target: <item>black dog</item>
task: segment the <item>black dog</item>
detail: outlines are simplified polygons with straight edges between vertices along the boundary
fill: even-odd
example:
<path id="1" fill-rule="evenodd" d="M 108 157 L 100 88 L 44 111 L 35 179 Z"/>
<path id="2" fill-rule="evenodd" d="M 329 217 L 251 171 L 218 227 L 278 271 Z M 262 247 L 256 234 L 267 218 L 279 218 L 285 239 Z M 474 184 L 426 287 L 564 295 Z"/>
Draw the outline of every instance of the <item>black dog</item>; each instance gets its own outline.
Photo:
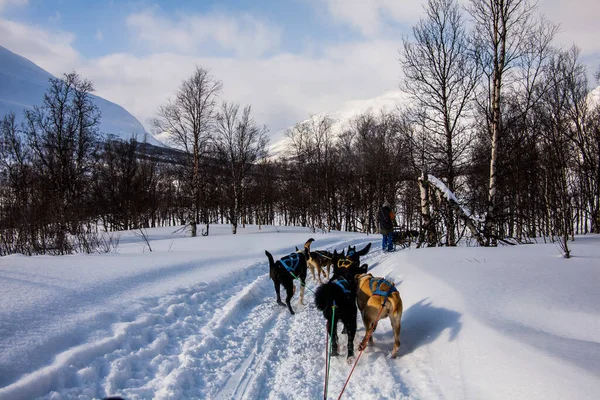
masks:
<path id="1" fill-rule="evenodd" d="M 354 340 L 357 328 L 356 283 L 354 277 L 354 272 L 358 267 L 354 266 L 352 260 L 342 254 L 338 254 L 335 251 L 333 256 L 334 266 L 340 263 L 348 266 L 342 268 L 326 283 L 318 287 L 315 294 L 315 304 L 318 309 L 322 311 L 327 321 L 327 326 L 326 328 L 332 342 L 332 350 L 331 355 L 335 356 L 339 355 L 338 348 L 337 321 L 341 320 L 344 327 L 344 332 L 348 335 L 347 354 L 347 358 L 354 357 Z"/>
<path id="2" fill-rule="evenodd" d="M 265 250 L 265 253 L 269 260 L 270 270 L 270 276 L 273 281 L 277 298 L 277 303 L 283 306 L 287 305 L 292 315 L 296 314 L 291 307 L 291 299 L 295 292 L 294 279 L 299 279 L 301 283 L 300 292 L 300 303 L 303 304 L 304 291 L 307 272 L 307 268 L 308 250 L 305 248 L 283 257 L 275 263 L 272 254 Z M 286 289 L 286 303 L 281 302 L 280 291 L 281 285 Z"/>
<path id="3" fill-rule="evenodd" d="M 360 257 L 366 255 L 369 251 L 371 247 L 371 243 L 368 243 L 364 248 L 359 251 L 356 251 L 356 246 L 348 246 L 348 250 L 345 256 L 343 252 L 339 256 L 337 260 L 333 263 L 333 276 L 339 275 L 344 267 L 345 268 L 351 267 L 352 269 L 351 273 L 352 277 L 359 274 L 366 273 L 368 269 L 368 265 L 366 264 L 360 265 Z M 336 251 L 333 252 L 336 254 Z"/>

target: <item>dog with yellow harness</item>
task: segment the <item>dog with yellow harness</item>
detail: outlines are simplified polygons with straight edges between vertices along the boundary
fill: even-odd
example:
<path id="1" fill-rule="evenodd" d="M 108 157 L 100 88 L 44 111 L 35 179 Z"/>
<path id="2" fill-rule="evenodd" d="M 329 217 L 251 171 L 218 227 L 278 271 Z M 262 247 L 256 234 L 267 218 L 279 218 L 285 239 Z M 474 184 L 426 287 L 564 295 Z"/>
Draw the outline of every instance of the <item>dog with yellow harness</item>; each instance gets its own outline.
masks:
<path id="1" fill-rule="evenodd" d="M 369 273 L 355 276 L 357 287 L 357 302 L 363 321 L 366 331 L 365 335 L 359 346 L 359 350 L 364 350 L 368 342 L 373 345 L 373 334 L 380 319 L 388 317 L 390 319 L 395 339 L 391 357 L 396 358 L 400 344 L 401 319 L 403 310 L 403 305 L 400 295 L 393 282 L 381 277 L 374 277 Z"/>

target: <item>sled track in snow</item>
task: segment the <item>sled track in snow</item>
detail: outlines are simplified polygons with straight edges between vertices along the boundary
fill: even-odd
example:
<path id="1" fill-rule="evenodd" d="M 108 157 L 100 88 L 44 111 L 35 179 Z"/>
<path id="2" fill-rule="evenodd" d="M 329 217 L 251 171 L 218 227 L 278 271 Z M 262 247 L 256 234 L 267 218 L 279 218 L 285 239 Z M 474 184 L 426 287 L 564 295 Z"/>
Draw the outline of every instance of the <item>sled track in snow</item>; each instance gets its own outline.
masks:
<path id="1" fill-rule="evenodd" d="M 115 336 L 104 340 L 95 351 L 77 348 L 70 350 L 69 361 L 58 366 L 60 374 L 48 376 L 55 381 L 44 399 L 53 399 L 58 393 L 62 398 L 99 397 L 118 394 L 132 400 L 151 398 L 159 399 L 186 398 L 221 399 L 263 399 L 322 398 L 326 341 L 325 320 L 313 304 L 313 294 L 307 289 L 305 293 L 305 305 L 300 305 L 298 292 L 291 302 L 297 314 L 292 317 L 287 308 L 276 304 L 266 260 L 247 267 L 219 281 L 200 284 L 189 290 L 161 298 L 143 315 L 134 321 L 115 326 Z M 401 399 L 411 396 L 403 381 L 401 372 L 395 360 L 389 360 L 393 333 L 378 328 L 375 339 L 379 334 L 386 339 L 365 351 L 344 394 L 344 399 L 358 399 L 367 397 Z M 346 336 L 340 335 L 340 357 L 332 358 L 329 398 L 337 398 L 351 368 L 346 362 Z M 362 261 L 372 264 L 383 256 L 379 250 L 372 250 Z M 365 331 L 360 321 L 355 343 L 355 351 Z M 356 243 L 359 248 L 368 242 L 340 242 L 336 248 Z M 374 385 L 382 376 L 389 380 L 389 385 Z M 314 290 L 316 284 L 309 276 L 307 285 Z"/>

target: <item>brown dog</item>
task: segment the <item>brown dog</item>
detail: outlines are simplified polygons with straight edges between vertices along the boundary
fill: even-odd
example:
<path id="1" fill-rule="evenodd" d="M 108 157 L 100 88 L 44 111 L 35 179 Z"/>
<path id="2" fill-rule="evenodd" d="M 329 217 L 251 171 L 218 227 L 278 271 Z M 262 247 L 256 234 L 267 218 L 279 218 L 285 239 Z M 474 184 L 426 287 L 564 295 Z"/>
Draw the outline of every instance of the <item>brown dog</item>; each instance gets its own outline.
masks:
<path id="1" fill-rule="evenodd" d="M 358 307 L 361 313 L 366 332 L 364 337 L 359 346 L 359 350 L 363 350 L 367 344 L 367 339 L 372 345 L 373 341 L 372 335 L 377 326 L 378 321 L 389 316 L 394 333 L 395 342 L 391 356 L 395 359 L 400 345 L 400 341 L 401 319 L 403 308 L 401 297 L 393 282 L 377 277 L 373 277 L 371 273 L 356 275 L 357 289 L 357 299 Z"/>
<path id="2" fill-rule="evenodd" d="M 320 283 L 322 283 L 321 275 L 327 279 L 330 275 L 330 271 L 333 264 L 333 254 L 327 251 L 322 250 L 310 251 L 310 248 L 312 241 L 310 240 L 305 243 L 304 247 L 308 250 L 309 256 L 307 260 L 308 267 L 310 268 L 312 274 L 313 280 L 317 281 L 317 277 Z M 325 272 L 325 268 L 327 268 L 327 272 Z"/>

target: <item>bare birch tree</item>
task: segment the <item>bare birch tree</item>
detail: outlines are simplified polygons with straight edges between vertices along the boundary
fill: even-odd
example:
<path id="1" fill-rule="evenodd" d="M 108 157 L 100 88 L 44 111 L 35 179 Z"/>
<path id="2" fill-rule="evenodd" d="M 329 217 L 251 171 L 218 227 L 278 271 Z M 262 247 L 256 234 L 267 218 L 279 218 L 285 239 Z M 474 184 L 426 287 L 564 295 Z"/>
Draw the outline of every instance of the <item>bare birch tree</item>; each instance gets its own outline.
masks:
<path id="1" fill-rule="evenodd" d="M 428 134 L 426 146 L 430 147 L 431 160 L 452 192 L 456 191 L 456 177 L 460 175 L 466 161 L 466 154 L 470 140 L 465 120 L 479 76 L 479 69 L 473 56 L 469 38 L 461 17 L 458 5 L 454 0 L 429 0 L 425 9 L 426 17 L 413 27 L 414 41 L 404 40 L 404 44 L 401 61 L 405 78 L 401 86 L 403 90 L 410 94 L 421 114 L 424 132 Z M 456 231 L 454 214 L 449 208 L 446 213 L 447 237 L 446 243 L 451 246 L 456 246 Z"/>
<path id="2" fill-rule="evenodd" d="M 224 197 L 228 211 L 228 217 L 232 227 L 232 233 L 236 234 L 241 211 L 244 206 L 247 182 L 250 170 L 257 161 L 266 156 L 266 147 L 268 142 L 267 129 L 258 125 L 251 116 L 251 106 L 246 106 L 240 116 L 238 104 L 223 102 L 216 118 L 216 126 L 214 138 L 214 143 L 219 159 L 225 168 L 224 175 L 227 192 Z"/>
<path id="3" fill-rule="evenodd" d="M 575 173 L 582 170 L 576 166 L 586 159 L 586 154 L 578 151 L 580 147 L 579 141 L 586 136 L 584 132 L 588 105 L 587 98 L 587 79 L 584 65 L 579 61 L 579 49 L 573 46 L 570 50 L 562 52 L 553 57 L 549 65 L 548 81 L 550 89 L 545 94 L 540 108 L 541 116 L 540 123 L 542 144 L 545 148 L 544 154 L 547 161 L 543 169 L 544 173 L 549 176 L 551 190 L 548 191 L 546 208 L 551 216 L 552 236 L 557 236 L 565 257 L 570 258 L 570 251 L 568 245 L 568 238 L 573 235 L 573 221 L 575 214 L 573 206 L 576 189 L 576 179 L 585 180 L 583 172 L 576 178 Z M 584 190 L 579 196 L 586 194 Z"/>
<path id="4" fill-rule="evenodd" d="M 158 131 L 168 133 L 169 137 L 175 146 L 183 150 L 187 155 L 183 173 L 185 180 L 184 184 L 191 195 L 192 205 L 190 222 L 192 236 L 196 236 L 196 225 L 200 220 L 202 198 L 205 191 L 201 177 L 201 158 L 208 152 L 211 133 L 214 125 L 214 116 L 216 100 L 222 88 L 222 83 L 209 74 L 208 70 L 197 66 L 192 76 L 183 82 L 175 94 L 175 98 L 159 108 L 154 124 Z M 203 213 L 206 225 L 206 233 L 208 233 L 209 223 L 207 213 Z"/>
<path id="5" fill-rule="evenodd" d="M 482 107 L 488 120 L 487 125 L 491 141 L 490 171 L 489 176 L 488 207 L 485 224 L 485 233 L 488 245 L 495 245 L 498 237 L 496 215 L 498 211 L 497 199 L 498 161 L 499 148 L 501 144 L 503 120 L 502 111 L 502 102 L 508 88 L 514 88 L 518 79 L 519 63 L 531 52 L 532 38 L 534 38 L 540 24 L 532 15 L 536 7 L 527 0 L 471 0 L 469 11 L 474 21 L 475 31 L 474 35 L 478 48 L 478 61 L 483 69 L 483 73 L 487 81 L 483 86 L 486 100 Z"/>
<path id="6" fill-rule="evenodd" d="M 47 215 L 48 224 L 56 231 L 52 246 L 61 254 L 69 253 L 74 250 L 67 234 L 76 235 L 82 233 L 83 223 L 90 206 L 90 194 L 88 190 L 91 174 L 97 162 L 96 154 L 98 146 L 100 112 L 92 98 L 93 84 L 73 72 L 65 75 L 62 79 L 51 78 L 49 87 L 44 96 L 42 105 L 25 111 L 24 129 L 31 152 L 35 172 L 38 176 L 47 209 L 53 210 L 51 215 Z"/>

